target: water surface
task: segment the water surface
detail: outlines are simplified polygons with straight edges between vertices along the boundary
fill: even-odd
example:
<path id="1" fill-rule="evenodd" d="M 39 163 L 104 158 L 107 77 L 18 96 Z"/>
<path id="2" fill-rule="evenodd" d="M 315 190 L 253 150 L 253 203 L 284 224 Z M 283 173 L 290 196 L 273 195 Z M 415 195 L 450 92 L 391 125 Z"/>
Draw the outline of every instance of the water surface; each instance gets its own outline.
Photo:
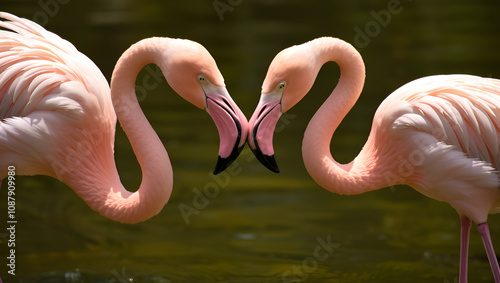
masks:
<path id="1" fill-rule="evenodd" d="M 52 178 L 41 176 L 18 178 L 16 189 L 16 214 L 18 221 L 16 232 L 16 277 L 6 276 L 5 256 L 0 257 L 0 275 L 5 282 L 385 282 L 457 282 L 459 249 L 459 220 L 455 211 L 446 204 L 429 199 L 404 186 L 389 188 L 357 196 L 339 196 L 322 189 L 308 175 L 302 162 L 300 145 L 307 122 L 338 81 L 339 69 L 331 62 L 322 69 L 309 95 L 282 118 L 274 138 L 276 157 L 281 169 L 280 175 L 270 172 L 258 163 L 247 148 L 228 172 L 216 177 L 211 174 L 216 161 L 218 138 L 215 126 L 207 114 L 190 105 L 173 92 L 164 80 L 157 80 L 157 86 L 140 94 L 141 106 L 169 152 L 174 170 L 174 186 L 171 199 L 158 216 L 137 225 L 123 225 L 104 218 L 93 211 L 67 186 Z M 248 118 L 258 102 L 261 84 L 270 61 L 281 49 L 324 35 L 339 37 L 354 44 L 363 56 L 367 69 L 366 86 L 360 99 L 338 130 L 332 143 L 333 156 L 341 162 L 349 162 L 360 150 L 368 135 L 373 115 L 380 102 L 398 86 L 422 76 L 446 73 L 464 73 L 500 78 L 500 17 L 500 1 L 248 1 L 153 1 L 33 1 L 1 0 L 0 9 L 44 23 L 46 27 L 68 40 L 95 62 L 109 80 L 115 61 L 127 47 L 142 38 L 157 36 L 189 38 L 204 44 L 217 61 L 229 91 Z M 131 191 L 140 185 L 140 170 L 124 134 L 118 126 L 116 141 L 116 158 L 122 181 Z M 471 282 L 493 282 L 491 271 L 476 229 L 472 229 L 469 268 Z M 219 184 L 213 196 L 205 205 L 194 203 L 197 191 L 203 191 L 210 184 Z M 494 244 L 500 249 L 500 217 L 490 216 L 490 227 Z M 5 188 L 0 191 L 0 223 L 6 223 L 7 198 Z M 4 229 L 0 234 L 0 252 L 7 255 L 7 233 Z M 218 14 L 213 4 L 234 4 L 223 13 Z M 181 208 L 193 207 L 198 212 L 185 216 Z M 137 84 L 149 73 L 146 69 L 139 77 Z M 41 3 L 55 4 L 48 8 Z"/>

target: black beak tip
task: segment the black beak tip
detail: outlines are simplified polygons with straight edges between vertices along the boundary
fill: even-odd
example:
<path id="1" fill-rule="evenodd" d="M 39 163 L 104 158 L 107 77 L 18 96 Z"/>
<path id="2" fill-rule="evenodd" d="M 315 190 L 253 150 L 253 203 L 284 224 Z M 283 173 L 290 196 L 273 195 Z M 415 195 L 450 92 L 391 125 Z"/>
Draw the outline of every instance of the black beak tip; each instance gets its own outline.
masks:
<path id="1" fill-rule="evenodd" d="M 256 149 L 257 150 L 252 149 L 252 151 L 258 160 L 267 168 L 273 172 L 277 173 L 281 172 L 280 171 L 276 162 L 274 155 L 264 155 L 260 150 Z"/>
<path id="2" fill-rule="evenodd" d="M 218 158 L 213 174 L 216 175 L 222 172 L 229 166 L 230 166 L 233 161 L 228 158 L 223 158 L 220 156 L 218 156 Z"/>
<path id="3" fill-rule="evenodd" d="M 218 158 L 213 174 L 216 175 L 222 172 L 231 165 L 234 161 L 239 155 L 244 147 L 244 145 L 240 147 L 235 147 L 231 153 L 227 158 L 224 158 L 220 156 L 218 156 Z"/>

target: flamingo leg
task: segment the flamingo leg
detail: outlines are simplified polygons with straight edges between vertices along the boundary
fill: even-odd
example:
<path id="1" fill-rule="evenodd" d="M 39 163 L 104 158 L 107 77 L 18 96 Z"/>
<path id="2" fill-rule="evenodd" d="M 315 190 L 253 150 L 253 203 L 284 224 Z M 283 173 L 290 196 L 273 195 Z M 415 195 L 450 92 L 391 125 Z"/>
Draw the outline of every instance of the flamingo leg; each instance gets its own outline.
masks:
<path id="1" fill-rule="evenodd" d="M 460 249 L 460 256 L 459 279 L 459 283 L 467 283 L 468 263 L 469 240 L 470 231 L 471 225 L 471 220 L 466 216 L 461 216 L 461 226 Z"/>
<path id="2" fill-rule="evenodd" d="M 495 282 L 496 283 L 500 283 L 500 269 L 492 243 L 489 230 L 488 224 L 485 222 L 477 225 L 478 230 L 482 238 L 491 268 L 494 276 Z"/>

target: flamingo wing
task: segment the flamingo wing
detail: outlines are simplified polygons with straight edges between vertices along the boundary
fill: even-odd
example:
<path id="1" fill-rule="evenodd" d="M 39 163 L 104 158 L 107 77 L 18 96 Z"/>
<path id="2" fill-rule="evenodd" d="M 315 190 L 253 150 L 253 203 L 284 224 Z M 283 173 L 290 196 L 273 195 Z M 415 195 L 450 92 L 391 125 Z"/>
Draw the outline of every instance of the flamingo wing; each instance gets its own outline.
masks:
<path id="1" fill-rule="evenodd" d="M 104 110 L 100 107 L 111 107 L 108 83 L 100 71 L 90 59 L 78 51 L 71 43 L 44 29 L 40 26 L 32 22 L 7 13 L 0 13 L 0 17 L 9 21 L 0 21 L 0 26 L 6 30 L 0 30 L 0 118 L 24 117 L 36 110 L 63 111 L 76 115 L 85 111 Z"/>
<path id="2" fill-rule="evenodd" d="M 55 170 L 50 165 L 57 156 L 66 156 L 73 151 L 68 146 L 78 147 L 78 142 L 90 133 L 98 133 L 101 138 L 96 141 L 109 143 L 113 146 L 116 117 L 111 101 L 109 85 L 97 66 L 87 57 L 78 51 L 72 44 L 31 21 L 6 13 L 0 13 L 0 29 L 0 167 L 5 169 L 10 164 L 15 163 L 19 174 L 28 175 L 38 174 L 53 175 Z"/>
<path id="3" fill-rule="evenodd" d="M 389 127 L 394 138 L 401 138 L 399 142 L 409 160 L 414 162 L 415 171 L 408 183 L 420 192 L 432 198 L 450 203 L 460 214 L 465 215 L 479 223 L 486 221 L 487 213 L 494 213 L 498 210 L 496 201 L 500 192 L 498 188 L 500 184 L 497 171 L 500 160 L 499 146 L 500 132 L 500 80 L 464 75 L 442 75 L 422 78 L 409 83 L 398 89 L 383 102 L 376 115 Z"/>
<path id="4" fill-rule="evenodd" d="M 391 95 L 392 101 L 403 100 L 408 108 L 404 114 L 397 116 L 393 123 L 393 129 L 410 128 L 430 134 L 443 143 L 452 146 L 461 151 L 468 157 L 489 163 L 493 167 L 498 169 L 500 158 L 499 146 L 500 134 L 500 80 L 466 75 L 442 75 L 428 77 L 416 80 L 398 89 Z M 383 105 L 386 109 L 391 104 L 384 101 Z"/>

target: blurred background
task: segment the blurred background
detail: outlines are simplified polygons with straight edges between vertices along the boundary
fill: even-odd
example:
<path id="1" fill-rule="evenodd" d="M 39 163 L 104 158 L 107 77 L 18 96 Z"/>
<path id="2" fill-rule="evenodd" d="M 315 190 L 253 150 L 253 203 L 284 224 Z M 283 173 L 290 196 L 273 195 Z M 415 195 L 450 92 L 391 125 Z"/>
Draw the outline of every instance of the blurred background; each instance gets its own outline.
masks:
<path id="1" fill-rule="evenodd" d="M 171 199 L 159 215 L 140 224 L 126 225 L 106 219 L 93 211 L 65 184 L 45 176 L 18 177 L 16 185 L 16 276 L 6 276 L 7 230 L 0 230 L 0 275 L 5 282 L 385 282 L 458 282 L 459 246 L 459 216 L 449 205 L 425 197 L 406 186 L 391 187 L 357 196 L 335 195 L 318 186 L 308 175 L 303 164 L 300 150 L 303 133 L 310 118 L 335 86 L 339 76 L 338 66 L 329 62 L 322 69 L 308 96 L 281 118 L 274 136 L 275 154 L 282 173 L 275 174 L 263 167 L 246 148 L 229 171 L 217 176 L 211 174 L 216 162 L 219 142 L 217 131 L 209 116 L 176 95 L 163 78 L 154 77 L 155 65 L 144 68 L 137 80 L 137 92 L 143 110 L 169 152 L 174 172 L 174 186 Z M 72 43 L 96 63 L 109 81 L 115 63 L 124 50 L 142 38 L 157 36 L 187 38 L 203 44 L 215 58 L 233 98 L 249 119 L 258 101 L 261 85 L 270 62 L 281 49 L 322 36 L 338 37 L 354 45 L 363 56 L 367 72 L 365 88 L 358 102 L 335 133 L 331 147 L 333 155 L 339 162 L 350 162 L 365 143 L 376 108 L 387 95 L 409 81 L 428 75 L 461 73 L 500 78 L 500 2 L 455 0 L 288 1 L 240 0 L 169 1 L 151 0 L 0 0 L 0 10 L 33 20 Z M 140 169 L 126 137 L 118 125 L 115 148 L 117 164 L 122 182 L 131 192 L 137 189 L 141 180 Z M 477 230 L 472 228 L 468 274 L 472 282 L 493 282 L 493 277 Z M 493 242 L 500 250 L 500 216 L 489 217 Z M 5 180 L 0 195 L 0 223 L 7 223 L 7 192 Z M 218 189 L 201 203 L 199 193 L 215 185 Z M 154 84 L 144 85 L 145 78 Z"/>

